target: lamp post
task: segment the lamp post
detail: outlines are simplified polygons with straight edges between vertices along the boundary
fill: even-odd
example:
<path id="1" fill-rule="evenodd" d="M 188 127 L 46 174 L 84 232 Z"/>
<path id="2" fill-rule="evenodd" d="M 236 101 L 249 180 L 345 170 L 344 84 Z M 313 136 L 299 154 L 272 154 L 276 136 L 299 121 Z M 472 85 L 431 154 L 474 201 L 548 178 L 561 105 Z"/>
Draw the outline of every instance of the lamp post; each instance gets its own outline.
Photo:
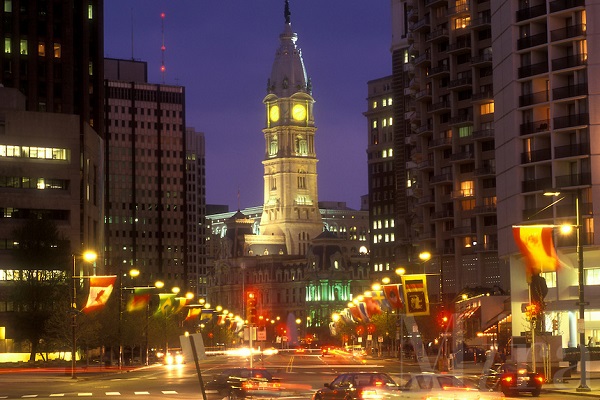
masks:
<path id="1" fill-rule="evenodd" d="M 583 249 L 581 241 L 581 236 L 582 226 L 580 206 L 581 196 L 581 189 L 577 189 L 576 206 L 576 222 L 577 228 L 576 235 L 576 239 L 578 270 L 579 299 L 579 317 L 580 321 L 578 321 L 580 338 L 580 365 L 581 363 L 580 384 L 576 391 L 588 391 L 592 390 L 586 385 L 586 372 L 585 349 L 585 327 L 584 323 L 585 315 L 584 276 L 584 272 Z"/>
<path id="2" fill-rule="evenodd" d="M 122 280 L 123 275 L 124 274 L 120 273 L 119 280 L 119 305 L 118 309 L 119 313 L 118 328 L 119 352 L 119 359 L 118 361 L 119 369 L 122 369 L 123 357 L 122 332 L 123 307 L 123 290 L 130 290 L 135 288 L 123 287 Z M 132 269 L 127 273 L 132 279 L 140 275 L 140 271 L 136 269 Z"/>
<path id="3" fill-rule="evenodd" d="M 76 338 L 77 316 L 78 311 L 77 308 L 77 286 L 76 281 L 77 277 L 76 260 L 77 256 L 76 254 L 72 254 L 72 315 L 72 340 L 71 363 L 71 378 L 74 379 L 76 378 L 75 372 L 76 364 L 76 357 L 77 349 Z M 88 262 L 93 262 L 97 259 L 97 254 L 92 251 L 87 251 L 82 254 L 83 259 Z"/>
<path id="4" fill-rule="evenodd" d="M 592 390 L 587 386 L 586 379 L 587 378 L 585 354 L 585 299 L 584 290 L 585 286 L 584 277 L 584 266 L 583 249 L 581 241 L 582 224 L 581 211 L 580 209 L 581 205 L 582 190 L 577 188 L 575 201 L 576 215 L 576 247 L 578 271 L 578 295 L 579 317 L 578 324 L 579 336 L 580 358 L 581 369 L 580 376 L 580 384 L 575 390 L 579 392 L 587 392 Z M 559 190 L 554 192 L 544 193 L 544 195 L 556 196 L 561 194 Z"/>

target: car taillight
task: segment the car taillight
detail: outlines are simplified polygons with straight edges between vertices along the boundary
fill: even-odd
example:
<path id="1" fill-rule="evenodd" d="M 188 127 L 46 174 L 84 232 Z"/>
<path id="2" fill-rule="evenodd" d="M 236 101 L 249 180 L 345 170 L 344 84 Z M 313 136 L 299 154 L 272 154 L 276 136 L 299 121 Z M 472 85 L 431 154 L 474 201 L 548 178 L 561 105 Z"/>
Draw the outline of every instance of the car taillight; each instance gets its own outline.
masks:
<path id="1" fill-rule="evenodd" d="M 544 382 L 544 377 L 541 375 L 536 375 L 534 379 L 541 384 Z"/>
<path id="2" fill-rule="evenodd" d="M 502 381 L 507 383 L 509 384 L 513 382 L 513 376 L 511 375 L 507 375 L 502 378 Z"/>

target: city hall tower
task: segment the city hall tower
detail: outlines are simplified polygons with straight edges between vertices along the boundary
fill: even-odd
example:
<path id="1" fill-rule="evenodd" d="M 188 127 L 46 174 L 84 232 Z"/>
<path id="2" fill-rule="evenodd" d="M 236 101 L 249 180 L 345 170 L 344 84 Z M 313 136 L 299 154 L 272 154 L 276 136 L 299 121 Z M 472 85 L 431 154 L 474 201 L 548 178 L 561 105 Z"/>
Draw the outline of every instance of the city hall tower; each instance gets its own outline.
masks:
<path id="1" fill-rule="evenodd" d="M 265 139 L 264 178 L 264 206 L 260 226 L 261 235 L 267 241 L 284 243 L 287 254 L 294 255 L 306 254 L 309 242 L 323 231 L 323 224 L 318 206 L 317 173 L 317 161 L 314 142 L 316 128 L 314 123 L 313 110 L 314 100 L 312 96 L 311 83 L 307 76 L 300 48 L 296 46 L 297 36 L 292 30 L 290 17 L 289 2 L 285 0 L 285 23 L 284 30 L 280 37 L 280 45 L 276 52 L 271 74 L 267 86 L 267 95 L 264 99 L 266 125 L 263 131 Z"/>

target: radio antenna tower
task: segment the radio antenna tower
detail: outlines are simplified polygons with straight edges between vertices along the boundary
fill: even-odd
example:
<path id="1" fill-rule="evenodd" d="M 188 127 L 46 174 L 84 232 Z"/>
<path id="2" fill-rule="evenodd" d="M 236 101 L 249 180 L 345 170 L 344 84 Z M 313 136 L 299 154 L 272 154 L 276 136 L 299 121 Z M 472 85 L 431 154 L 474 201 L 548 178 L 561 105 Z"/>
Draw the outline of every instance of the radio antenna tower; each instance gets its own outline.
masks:
<path id="1" fill-rule="evenodd" d="M 162 77 L 162 83 L 165 84 L 165 74 L 166 70 L 165 63 L 165 59 L 164 57 L 166 48 L 165 44 L 164 25 L 165 14 L 163 11 L 160 16 L 161 18 L 161 30 L 162 36 L 161 57 L 161 65 L 160 69 Z"/>

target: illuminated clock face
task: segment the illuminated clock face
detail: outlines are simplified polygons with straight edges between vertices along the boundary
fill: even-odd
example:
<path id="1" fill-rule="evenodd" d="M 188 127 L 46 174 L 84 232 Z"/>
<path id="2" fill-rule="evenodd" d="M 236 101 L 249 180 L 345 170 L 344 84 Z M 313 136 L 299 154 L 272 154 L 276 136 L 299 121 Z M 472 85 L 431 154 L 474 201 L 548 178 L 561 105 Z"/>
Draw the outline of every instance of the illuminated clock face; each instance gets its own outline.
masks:
<path id="1" fill-rule="evenodd" d="M 271 121 L 274 122 L 278 121 L 280 116 L 279 107 L 276 105 L 275 105 L 271 107 L 269 111 L 269 116 Z"/>
<path id="2" fill-rule="evenodd" d="M 299 104 L 297 104 L 293 106 L 292 112 L 292 116 L 294 120 L 299 121 L 304 120 L 306 117 L 306 109 L 303 105 Z"/>

